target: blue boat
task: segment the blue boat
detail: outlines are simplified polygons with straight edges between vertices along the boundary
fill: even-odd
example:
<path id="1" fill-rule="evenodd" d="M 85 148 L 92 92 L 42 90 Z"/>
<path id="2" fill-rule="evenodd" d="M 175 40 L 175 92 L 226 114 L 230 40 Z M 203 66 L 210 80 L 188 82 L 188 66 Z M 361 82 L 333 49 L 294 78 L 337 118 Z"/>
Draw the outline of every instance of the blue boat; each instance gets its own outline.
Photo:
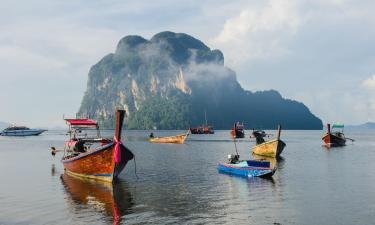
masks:
<path id="1" fill-rule="evenodd" d="M 265 161 L 249 160 L 241 160 L 243 161 L 239 161 L 230 163 L 219 163 L 218 168 L 219 172 L 224 173 L 250 178 L 253 177 L 270 177 L 275 173 L 276 169 L 271 167 L 270 162 Z"/>

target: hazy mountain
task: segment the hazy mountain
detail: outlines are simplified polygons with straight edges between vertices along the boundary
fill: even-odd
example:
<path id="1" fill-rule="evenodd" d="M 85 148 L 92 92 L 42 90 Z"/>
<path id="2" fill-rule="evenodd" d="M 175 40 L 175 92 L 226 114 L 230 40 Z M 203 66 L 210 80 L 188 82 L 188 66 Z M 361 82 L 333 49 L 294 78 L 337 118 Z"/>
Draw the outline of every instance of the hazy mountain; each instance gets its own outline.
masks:
<path id="1" fill-rule="evenodd" d="M 346 126 L 346 128 L 351 129 L 375 129 L 375 123 L 373 122 L 368 122 L 363 124 L 357 125 L 352 125 Z"/>
<path id="2" fill-rule="evenodd" d="M 112 127 L 115 108 L 121 108 L 126 109 L 128 116 L 126 123 L 127 129 L 148 129 L 152 128 L 165 129 L 184 129 L 204 123 L 204 114 L 206 110 L 208 121 L 219 129 L 229 129 L 235 121 L 244 121 L 247 127 L 275 128 L 279 122 L 287 129 L 322 129 L 322 123 L 320 119 L 313 115 L 305 105 L 299 102 L 283 98 L 277 91 L 272 90 L 268 91 L 254 92 L 244 90 L 238 82 L 234 71 L 224 66 L 224 56 L 220 50 L 212 50 L 199 40 L 186 34 L 169 32 L 160 32 L 148 40 L 138 36 L 127 36 L 121 39 L 117 46 L 115 53 L 108 54 L 90 69 L 87 87 L 79 112 L 97 119 L 106 127 Z"/>

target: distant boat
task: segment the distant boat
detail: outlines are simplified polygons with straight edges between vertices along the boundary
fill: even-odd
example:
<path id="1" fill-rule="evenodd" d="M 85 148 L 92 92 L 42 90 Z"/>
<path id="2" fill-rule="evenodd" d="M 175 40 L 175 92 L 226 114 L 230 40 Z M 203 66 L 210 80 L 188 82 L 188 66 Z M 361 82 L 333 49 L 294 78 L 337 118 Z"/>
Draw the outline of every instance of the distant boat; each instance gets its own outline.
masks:
<path id="1" fill-rule="evenodd" d="M 235 123 L 231 131 L 231 134 L 233 138 L 244 138 L 245 136 L 244 127 L 243 122 L 241 125 L 240 122 L 236 122 L 238 123 Z"/>
<path id="2" fill-rule="evenodd" d="M 252 136 L 256 138 L 256 137 L 260 137 L 263 138 L 267 136 L 267 133 L 266 135 L 265 131 L 258 129 L 260 130 L 253 130 L 252 132 Z"/>
<path id="3" fill-rule="evenodd" d="M 190 132 L 188 131 L 187 133 L 179 135 L 174 136 L 162 137 L 150 137 L 149 141 L 153 143 L 167 143 L 182 144 L 184 143 L 186 139 Z"/>
<path id="4" fill-rule="evenodd" d="M 253 160 L 245 160 L 241 161 L 225 163 L 219 163 L 218 168 L 219 172 L 236 175 L 239 176 L 251 178 L 252 177 L 270 177 L 275 173 L 276 169 L 276 167 L 272 168 L 270 164 L 270 162 Z"/>
<path id="5" fill-rule="evenodd" d="M 207 121 L 207 117 L 206 112 L 205 110 L 205 125 L 204 125 L 197 127 L 193 128 L 189 128 L 191 134 L 215 134 L 214 129 L 212 125 L 208 125 Z"/>
<path id="6" fill-rule="evenodd" d="M 281 139 L 280 141 L 281 129 L 281 125 L 279 125 L 278 128 L 277 134 L 277 138 L 269 141 L 265 141 L 262 136 L 264 134 L 260 133 L 260 136 L 255 136 L 256 140 L 256 144 L 257 145 L 252 148 L 253 154 L 262 155 L 262 156 L 271 157 L 279 157 L 286 145 Z"/>
<path id="7" fill-rule="evenodd" d="M 52 155 L 59 151 L 63 151 L 64 155 L 61 161 L 67 174 L 73 176 L 93 179 L 111 182 L 116 178 L 117 178 L 128 162 L 134 158 L 133 153 L 121 143 L 121 133 L 125 110 L 118 110 L 116 113 L 116 127 L 114 140 L 101 138 L 99 128 L 97 121 L 90 119 L 65 119 L 69 127 L 70 140 L 65 145 L 64 150 L 57 150 L 52 146 Z"/>
<path id="8" fill-rule="evenodd" d="M 214 130 L 213 126 L 198 126 L 200 127 L 193 128 L 189 128 L 189 129 L 192 135 L 193 134 L 213 134 L 215 133 Z"/>
<path id="9" fill-rule="evenodd" d="M 44 129 L 31 129 L 27 127 L 23 126 L 10 126 L 2 131 L 0 134 L 0 135 L 5 136 L 34 136 L 39 135 L 44 132 L 48 130 Z"/>
<path id="10" fill-rule="evenodd" d="M 330 147 L 345 146 L 346 144 L 346 138 L 343 132 L 344 126 L 345 125 L 338 124 L 334 124 L 332 127 L 332 129 L 337 128 L 342 130 L 340 131 L 336 131 L 332 132 L 331 129 L 331 125 L 329 124 L 327 124 L 327 132 L 322 138 L 322 139 L 327 146 Z"/>

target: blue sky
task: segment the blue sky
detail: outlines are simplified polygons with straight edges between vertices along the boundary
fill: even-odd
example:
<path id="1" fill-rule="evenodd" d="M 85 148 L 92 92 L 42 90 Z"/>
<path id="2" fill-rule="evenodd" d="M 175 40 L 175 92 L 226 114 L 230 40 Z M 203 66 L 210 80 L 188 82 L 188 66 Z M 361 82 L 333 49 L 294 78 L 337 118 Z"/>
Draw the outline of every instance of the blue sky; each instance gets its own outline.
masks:
<path id="1" fill-rule="evenodd" d="M 78 109 L 85 90 L 89 68 L 105 55 L 114 51 L 118 41 L 125 35 L 136 34 L 149 38 L 158 32 L 167 30 L 187 33 L 201 40 L 214 49 L 219 49 L 224 53 L 226 65 L 236 71 L 238 79 L 243 87 L 252 91 L 274 89 L 279 91 L 284 97 L 301 101 L 307 105 L 311 111 L 325 122 L 342 122 L 346 124 L 356 124 L 375 120 L 375 13 L 375 6 L 372 1 L 318 0 L 301 0 L 279 1 L 272 0 L 252 1 L 227 1 L 223 0 L 193 1 L 188 2 L 172 0 L 152 1 L 72 1 L 43 0 L 39 1 L 1 1 L 0 28 L 0 121 L 44 127 L 63 126 L 62 115 L 74 115 Z"/>

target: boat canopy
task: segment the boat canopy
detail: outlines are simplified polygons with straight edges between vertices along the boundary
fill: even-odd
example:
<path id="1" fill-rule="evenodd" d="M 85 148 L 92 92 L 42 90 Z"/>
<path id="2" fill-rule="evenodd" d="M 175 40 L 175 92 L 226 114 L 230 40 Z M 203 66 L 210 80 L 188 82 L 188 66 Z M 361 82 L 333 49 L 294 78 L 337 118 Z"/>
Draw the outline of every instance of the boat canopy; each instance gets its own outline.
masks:
<path id="1" fill-rule="evenodd" d="M 333 124 L 332 128 L 344 128 L 344 124 Z"/>
<path id="2" fill-rule="evenodd" d="M 30 130 L 30 128 L 23 126 L 12 126 L 5 129 L 6 130 L 8 131 L 13 130 Z"/>
<path id="3" fill-rule="evenodd" d="M 97 121 L 90 119 L 65 119 L 69 125 L 76 126 L 96 126 L 98 125 Z"/>

